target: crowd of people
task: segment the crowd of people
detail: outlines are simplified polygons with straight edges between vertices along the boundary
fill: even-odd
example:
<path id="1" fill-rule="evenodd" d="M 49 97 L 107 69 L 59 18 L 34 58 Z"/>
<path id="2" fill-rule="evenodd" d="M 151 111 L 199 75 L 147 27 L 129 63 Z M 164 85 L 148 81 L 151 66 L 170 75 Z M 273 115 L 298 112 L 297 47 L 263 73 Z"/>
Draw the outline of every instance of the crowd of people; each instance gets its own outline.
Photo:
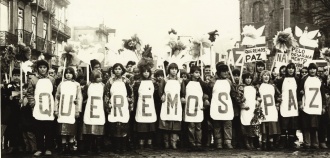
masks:
<path id="1" fill-rule="evenodd" d="M 114 64 L 108 71 L 103 72 L 100 61 L 92 60 L 89 82 L 81 68 L 75 69 L 68 67 L 63 70 L 64 74 L 62 79 L 62 72 L 49 68 L 49 64 L 43 60 L 38 60 L 36 64 L 36 71 L 25 75 L 27 81 L 23 86 L 23 96 L 20 96 L 20 70 L 16 68 L 12 71 L 11 82 L 3 84 L 1 88 L 1 104 L 2 148 L 5 154 L 21 152 L 31 153 L 35 156 L 52 155 L 54 151 L 64 154 L 87 154 L 91 152 L 111 151 L 121 153 L 130 150 L 150 148 L 165 149 L 187 149 L 191 151 L 202 151 L 206 149 L 220 149 L 245 148 L 249 150 L 264 150 L 305 148 L 326 149 L 330 139 L 329 120 L 329 82 L 324 68 L 312 63 L 298 71 L 293 63 L 281 67 L 278 72 L 266 70 L 264 62 L 257 62 L 253 72 L 232 68 L 223 63 L 216 64 L 216 72 L 212 74 L 210 66 L 206 65 L 202 70 L 199 64 L 193 62 L 187 66 L 183 64 L 183 69 L 179 69 L 177 63 L 169 63 L 165 72 L 161 70 L 152 70 L 148 67 L 136 67 L 134 62 L 130 61 L 125 66 L 119 63 Z M 297 144 L 297 129 L 303 133 L 303 144 Z"/>

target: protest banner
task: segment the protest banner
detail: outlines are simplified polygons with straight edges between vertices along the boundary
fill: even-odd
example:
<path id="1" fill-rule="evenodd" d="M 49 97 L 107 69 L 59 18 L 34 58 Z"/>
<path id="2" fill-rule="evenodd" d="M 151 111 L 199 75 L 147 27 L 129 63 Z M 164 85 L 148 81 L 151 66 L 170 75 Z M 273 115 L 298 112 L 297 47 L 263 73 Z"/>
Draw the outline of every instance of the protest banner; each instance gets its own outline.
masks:
<path id="1" fill-rule="evenodd" d="M 300 68 L 309 63 L 312 61 L 314 53 L 314 50 L 302 48 L 294 47 L 296 48 L 292 48 L 291 57 L 292 62 L 296 64 L 296 67 L 300 67 Z"/>
<path id="2" fill-rule="evenodd" d="M 245 63 L 254 62 L 258 61 L 267 60 L 266 54 L 269 54 L 270 50 L 268 48 L 264 47 L 256 47 L 254 48 L 245 49 L 244 51 L 245 53 L 245 61 L 244 61 Z"/>

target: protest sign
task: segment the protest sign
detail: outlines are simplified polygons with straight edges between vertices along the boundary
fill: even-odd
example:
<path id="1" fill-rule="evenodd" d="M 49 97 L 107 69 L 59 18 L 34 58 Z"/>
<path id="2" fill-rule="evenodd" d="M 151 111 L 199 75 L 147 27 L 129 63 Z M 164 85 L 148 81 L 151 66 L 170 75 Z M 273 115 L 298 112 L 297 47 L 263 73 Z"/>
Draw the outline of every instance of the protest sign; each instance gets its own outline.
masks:
<path id="1" fill-rule="evenodd" d="M 295 49 L 293 46 L 291 54 L 291 59 L 293 63 L 296 63 L 303 64 L 313 59 L 314 50 L 302 48 L 295 47 Z"/>
<path id="2" fill-rule="evenodd" d="M 245 63 L 254 62 L 258 61 L 267 60 L 266 54 L 270 52 L 268 48 L 264 47 L 254 47 L 256 48 L 252 48 L 246 49 L 244 50 L 245 54 Z"/>

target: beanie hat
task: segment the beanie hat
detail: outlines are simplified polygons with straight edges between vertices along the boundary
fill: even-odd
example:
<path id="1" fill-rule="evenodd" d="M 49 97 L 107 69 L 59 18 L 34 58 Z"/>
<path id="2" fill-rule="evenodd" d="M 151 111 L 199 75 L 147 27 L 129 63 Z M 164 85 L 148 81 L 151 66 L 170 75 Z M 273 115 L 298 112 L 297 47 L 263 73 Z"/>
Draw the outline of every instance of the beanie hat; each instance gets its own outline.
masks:
<path id="1" fill-rule="evenodd" d="M 234 69 L 232 72 L 233 76 L 239 76 L 240 74 L 240 70 L 238 69 Z"/>
<path id="2" fill-rule="evenodd" d="M 36 64 L 36 68 L 38 69 L 39 67 L 43 65 L 47 67 L 47 73 L 49 69 L 49 67 L 48 62 L 44 60 L 38 60 Z"/>

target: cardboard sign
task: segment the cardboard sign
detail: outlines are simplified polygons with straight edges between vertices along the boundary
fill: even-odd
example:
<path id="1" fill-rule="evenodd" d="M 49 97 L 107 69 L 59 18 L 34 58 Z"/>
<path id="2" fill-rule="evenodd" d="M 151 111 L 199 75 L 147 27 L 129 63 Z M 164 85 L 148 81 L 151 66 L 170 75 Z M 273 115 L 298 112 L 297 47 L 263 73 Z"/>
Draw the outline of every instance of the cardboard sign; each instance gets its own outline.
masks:
<path id="1" fill-rule="evenodd" d="M 245 53 L 243 48 L 233 48 L 235 49 L 231 49 L 233 50 L 229 52 L 228 64 L 231 64 L 237 66 L 235 67 L 239 66 L 243 66 L 243 62 L 244 54 Z"/>
<path id="2" fill-rule="evenodd" d="M 307 62 L 308 62 L 313 59 L 314 51 L 315 50 L 301 48 L 295 47 L 297 48 L 292 48 L 291 57 L 291 59 L 293 63 L 304 64 Z"/>
<path id="3" fill-rule="evenodd" d="M 255 62 L 258 61 L 262 61 L 263 60 L 262 55 L 261 53 L 249 53 L 251 54 L 246 54 L 245 57 L 245 63 Z"/>
<path id="4" fill-rule="evenodd" d="M 274 59 L 274 62 L 283 63 L 285 64 L 288 63 L 288 57 L 286 53 L 277 53 Z"/>

